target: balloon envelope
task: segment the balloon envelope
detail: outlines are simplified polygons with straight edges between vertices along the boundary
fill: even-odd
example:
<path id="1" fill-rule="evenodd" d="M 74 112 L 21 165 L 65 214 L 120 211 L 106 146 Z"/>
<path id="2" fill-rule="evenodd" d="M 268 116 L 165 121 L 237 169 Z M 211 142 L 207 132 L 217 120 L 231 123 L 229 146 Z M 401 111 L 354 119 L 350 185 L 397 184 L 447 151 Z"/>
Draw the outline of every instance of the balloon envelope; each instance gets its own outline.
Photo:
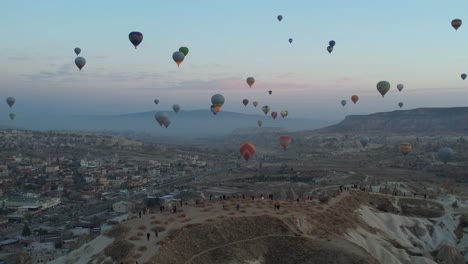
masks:
<path id="1" fill-rule="evenodd" d="M 155 99 L 154 102 L 156 105 L 159 104 L 159 100 L 157 99 Z"/>
<path id="2" fill-rule="evenodd" d="M 255 81 L 254 77 L 248 77 L 246 80 L 246 81 L 250 88 L 251 86 L 252 88 L 252 86 L 255 82 Z"/>
<path id="3" fill-rule="evenodd" d="M 363 147 L 367 147 L 366 146 L 368 143 L 369 142 L 369 138 L 365 136 L 363 136 L 360 138 L 360 142 Z"/>
<path id="4" fill-rule="evenodd" d="M 258 103 L 259 102 L 255 101 L 252 103 L 254 107 L 257 107 Z"/>
<path id="5" fill-rule="evenodd" d="M 155 118 L 157 122 L 158 122 L 160 126 L 163 126 L 165 121 L 170 119 L 169 118 L 168 115 L 164 112 L 158 112 L 155 114 Z"/>
<path id="6" fill-rule="evenodd" d="M 445 164 L 450 161 L 452 160 L 454 153 L 452 149 L 447 147 L 443 147 L 439 149 L 438 154 L 439 159 L 445 163 Z"/>
<path id="7" fill-rule="evenodd" d="M 171 123 L 172 122 L 168 119 L 170 118 L 166 119 L 165 119 L 163 123 L 163 125 L 166 127 L 164 128 L 168 128 L 168 127 Z"/>
<path id="8" fill-rule="evenodd" d="M 186 55 L 190 52 L 189 51 L 188 47 L 180 47 L 179 50 L 181 52 L 185 55 L 183 56 L 188 56 Z"/>
<path id="9" fill-rule="evenodd" d="M 356 103 L 359 99 L 360 98 L 356 95 L 352 95 L 354 96 L 351 96 L 351 100 L 352 100 L 355 105 Z"/>
<path id="10" fill-rule="evenodd" d="M 333 47 L 329 46 L 328 45 L 327 50 L 330 54 L 333 50 Z"/>
<path id="11" fill-rule="evenodd" d="M 281 22 L 283 18 L 283 16 L 282 15 L 278 15 L 277 17 L 278 21 L 280 21 Z"/>
<path id="12" fill-rule="evenodd" d="M 332 41 L 329 41 L 329 46 L 331 46 L 333 48 L 335 45 L 336 44 L 334 40 L 330 40 Z"/>
<path id="13" fill-rule="evenodd" d="M 341 103 L 342 106 L 344 107 L 347 103 L 347 101 L 346 100 L 342 100 Z"/>
<path id="14" fill-rule="evenodd" d="M 245 160 L 248 161 L 254 154 L 256 150 L 255 146 L 251 143 L 247 143 L 249 142 L 242 144 L 240 147 L 240 153 Z"/>
<path id="15" fill-rule="evenodd" d="M 143 38 L 143 34 L 139 32 L 133 32 L 129 33 L 129 38 L 130 42 L 134 45 L 135 49 L 136 49 L 138 45 L 142 42 Z"/>
<path id="16" fill-rule="evenodd" d="M 399 147 L 400 152 L 404 155 L 406 156 L 409 152 L 410 153 L 412 149 L 412 145 L 409 143 L 401 143 Z"/>
<path id="17" fill-rule="evenodd" d="M 466 79 L 467 75 L 468 74 L 463 73 L 462 75 L 461 73 L 461 77 L 464 81 Z"/>
<path id="18" fill-rule="evenodd" d="M 222 106 L 224 104 L 225 100 L 224 96 L 220 94 L 216 94 L 212 96 L 211 100 L 212 104 L 216 107 L 217 106 Z"/>
<path id="19" fill-rule="evenodd" d="M 291 39 L 290 37 L 288 41 L 290 42 L 288 43 L 290 43 L 294 42 L 293 41 L 292 37 Z"/>
<path id="20" fill-rule="evenodd" d="M 404 102 L 399 102 L 398 104 L 399 108 L 402 108 L 404 104 L 402 103 Z"/>
<path id="21" fill-rule="evenodd" d="M 6 101 L 10 108 L 15 104 L 16 100 L 14 97 L 8 97 L 6 100 Z"/>
<path id="22" fill-rule="evenodd" d="M 284 151 L 287 149 L 291 142 L 291 137 L 289 136 L 280 136 L 279 141 L 280 141 L 280 145 L 283 147 Z"/>
<path id="23" fill-rule="evenodd" d="M 14 113 L 11 113 L 10 112 L 9 117 L 12 121 L 14 119 L 16 115 Z"/>
<path id="24" fill-rule="evenodd" d="M 247 106 L 249 102 L 249 100 L 247 99 L 243 99 L 242 103 L 243 103 L 244 106 Z"/>
<path id="25" fill-rule="evenodd" d="M 77 47 L 74 49 L 74 51 L 77 56 L 81 53 L 81 49 Z"/>
<path id="26" fill-rule="evenodd" d="M 172 57 L 174 61 L 175 61 L 178 66 L 182 63 L 185 57 L 185 56 L 182 52 L 178 51 L 177 51 L 173 53 Z"/>
<path id="27" fill-rule="evenodd" d="M 271 95 L 272 93 L 271 89 L 270 91 L 267 92 Z"/>
<path id="28" fill-rule="evenodd" d="M 267 115 L 270 109 L 269 106 L 266 105 L 262 107 L 262 111 L 263 111 L 265 115 Z"/>
<path id="29" fill-rule="evenodd" d="M 86 62 L 86 60 L 82 57 L 78 57 L 75 59 L 75 63 L 76 65 L 79 69 L 80 70 L 85 66 Z"/>
<path id="30" fill-rule="evenodd" d="M 275 120 L 278 114 L 277 112 L 272 112 L 271 115 L 274 120 Z"/>
<path id="31" fill-rule="evenodd" d="M 180 111 L 180 105 L 176 104 L 174 104 L 173 107 L 174 112 L 177 113 Z"/>
<path id="32" fill-rule="evenodd" d="M 377 83 L 376 87 L 379 92 L 382 96 L 383 98 L 384 96 L 390 89 L 390 83 L 386 81 L 381 81 Z"/>
<path id="33" fill-rule="evenodd" d="M 452 20 L 451 24 L 454 29 L 458 30 L 458 29 L 462 24 L 462 20 L 460 19 L 455 19 L 453 20 Z"/>
<path id="34" fill-rule="evenodd" d="M 397 87 L 397 89 L 401 92 L 404 87 L 404 85 L 402 84 L 398 84 Z"/>
<path id="35" fill-rule="evenodd" d="M 258 120 L 257 123 L 258 126 L 261 127 L 263 123 L 263 121 L 262 120 Z"/>

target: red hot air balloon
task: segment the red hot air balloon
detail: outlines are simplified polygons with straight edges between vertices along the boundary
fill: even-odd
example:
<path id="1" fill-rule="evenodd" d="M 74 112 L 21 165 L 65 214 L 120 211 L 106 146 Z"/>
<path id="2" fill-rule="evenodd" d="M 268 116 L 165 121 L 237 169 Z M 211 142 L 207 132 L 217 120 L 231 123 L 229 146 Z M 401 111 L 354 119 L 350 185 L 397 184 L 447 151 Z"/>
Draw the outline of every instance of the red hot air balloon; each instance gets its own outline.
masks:
<path id="1" fill-rule="evenodd" d="M 360 98 L 356 95 L 354 95 L 351 97 L 351 101 L 352 100 L 355 105 L 356 103 L 359 99 Z"/>
<path id="2" fill-rule="evenodd" d="M 291 137 L 289 136 L 280 136 L 279 140 L 280 142 L 280 144 L 283 148 L 285 152 L 291 142 Z"/>
<path id="3" fill-rule="evenodd" d="M 240 153 L 245 160 L 248 161 L 254 154 L 256 149 L 254 145 L 251 143 L 248 142 L 243 144 L 240 147 Z"/>
<path id="4" fill-rule="evenodd" d="M 278 115 L 278 113 L 276 112 L 272 112 L 271 115 L 273 118 L 273 119 L 277 119 L 276 118 Z"/>

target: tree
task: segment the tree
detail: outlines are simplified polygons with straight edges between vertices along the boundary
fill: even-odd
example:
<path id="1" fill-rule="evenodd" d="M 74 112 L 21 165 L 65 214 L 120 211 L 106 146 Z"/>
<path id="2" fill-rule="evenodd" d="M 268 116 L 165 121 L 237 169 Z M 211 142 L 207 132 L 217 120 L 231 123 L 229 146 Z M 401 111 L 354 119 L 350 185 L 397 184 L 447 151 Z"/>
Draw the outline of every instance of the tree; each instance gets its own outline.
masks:
<path id="1" fill-rule="evenodd" d="M 31 231 L 29 227 L 27 226 L 29 225 L 24 225 L 22 233 L 22 236 L 27 237 L 31 236 Z"/>

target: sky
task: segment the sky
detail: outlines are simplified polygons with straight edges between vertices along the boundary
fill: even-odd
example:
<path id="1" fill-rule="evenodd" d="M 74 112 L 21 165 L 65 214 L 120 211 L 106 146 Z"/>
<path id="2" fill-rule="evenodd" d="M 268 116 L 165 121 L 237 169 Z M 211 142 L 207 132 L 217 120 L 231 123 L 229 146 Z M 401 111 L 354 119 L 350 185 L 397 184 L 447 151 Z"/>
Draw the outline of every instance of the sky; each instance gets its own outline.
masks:
<path id="1" fill-rule="evenodd" d="M 404 102 L 404 108 L 468 106 L 468 79 L 464 82 L 459 75 L 468 71 L 468 0 L 410 0 L 375 1 L 371 0 L 288 1 L 280 0 L 242 0 L 230 1 L 208 0 L 137 1 L 91 0 L 76 1 L 66 0 L 1 0 L 0 5 L 0 27 L 4 37 L 0 44 L 0 121 L 6 120 L 9 111 L 25 116 L 42 115 L 109 115 L 148 111 L 158 109 L 169 110 L 176 102 L 184 110 L 209 109 L 211 96 L 217 93 L 223 94 L 226 100 L 223 110 L 245 113 L 261 113 L 261 106 L 268 104 L 273 111 L 289 110 L 289 117 L 308 118 L 319 120 L 339 120 L 348 115 L 397 110 L 399 101 Z M 182 46 L 187 46 L 191 51 L 178 69 L 171 54 Z M 74 64 L 74 47 L 80 47 L 87 62 L 81 72 Z M 143 32 L 143 42 L 135 50 L 127 36 L 132 31 Z M 382 80 L 390 82 L 392 87 L 383 100 L 376 89 L 376 83 Z M 467 21 L 457 32 L 449 23 L 456 17 Z M 243 107 L 243 98 L 259 102 L 259 107 Z M 4 100 L 9 96 L 15 97 L 17 101 L 11 111 Z M 336 46 L 330 55 L 326 50 L 329 40 L 336 40 Z M 245 81 L 250 75 L 257 80 L 251 89 Z M 361 98 L 355 106 L 349 99 L 354 93 Z M 395 87 L 399 83 L 406 85 L 401 94 Z M 349 103 L 343 108 L 339 102 L 344 99 Z M 157 107 L 152 101 L 156 98 L 161 101 Z M 283 16 L 281 23 L 276 19 L 278 14 Z M 293 37 L 292 45 L 287 41 Z"/>

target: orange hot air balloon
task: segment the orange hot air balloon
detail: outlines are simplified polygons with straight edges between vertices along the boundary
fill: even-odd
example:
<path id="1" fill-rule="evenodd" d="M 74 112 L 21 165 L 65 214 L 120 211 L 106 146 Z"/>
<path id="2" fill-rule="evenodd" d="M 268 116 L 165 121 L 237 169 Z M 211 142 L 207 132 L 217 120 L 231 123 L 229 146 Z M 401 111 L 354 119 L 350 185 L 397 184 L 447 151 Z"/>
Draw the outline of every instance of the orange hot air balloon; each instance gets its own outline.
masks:
<path id="1" fill-rule="evenodd" d="M 412 145 L 409 143 L 401 143 L 399 147 L 400 152 L 404 155 L 406 156 L 409 152 L 410 153 L 412 149 Z"/>
<path id="2" fill-rule="evenodd" d="M 248 161 L 254 154 L 256 149 L 254 145 L 251 143 L 248 142 L 243 144 L 240 147 L 240 153 L 245 160 Z"/>
<path id="3" fill-rule="evenodd" d="M 352 100 L 355 105 L 356 103 L 359 99 L 360 98 L 356 95 L 354 95 L 351 97 L 351 101 Z"/>
<path id="4" fill-rule="evenodd" d="M 291 137 L 289 136 L 280 136 L 279 141 L 280 139 L 280 144 L 283 148 L 285 152 L 291 142 Z"/>

